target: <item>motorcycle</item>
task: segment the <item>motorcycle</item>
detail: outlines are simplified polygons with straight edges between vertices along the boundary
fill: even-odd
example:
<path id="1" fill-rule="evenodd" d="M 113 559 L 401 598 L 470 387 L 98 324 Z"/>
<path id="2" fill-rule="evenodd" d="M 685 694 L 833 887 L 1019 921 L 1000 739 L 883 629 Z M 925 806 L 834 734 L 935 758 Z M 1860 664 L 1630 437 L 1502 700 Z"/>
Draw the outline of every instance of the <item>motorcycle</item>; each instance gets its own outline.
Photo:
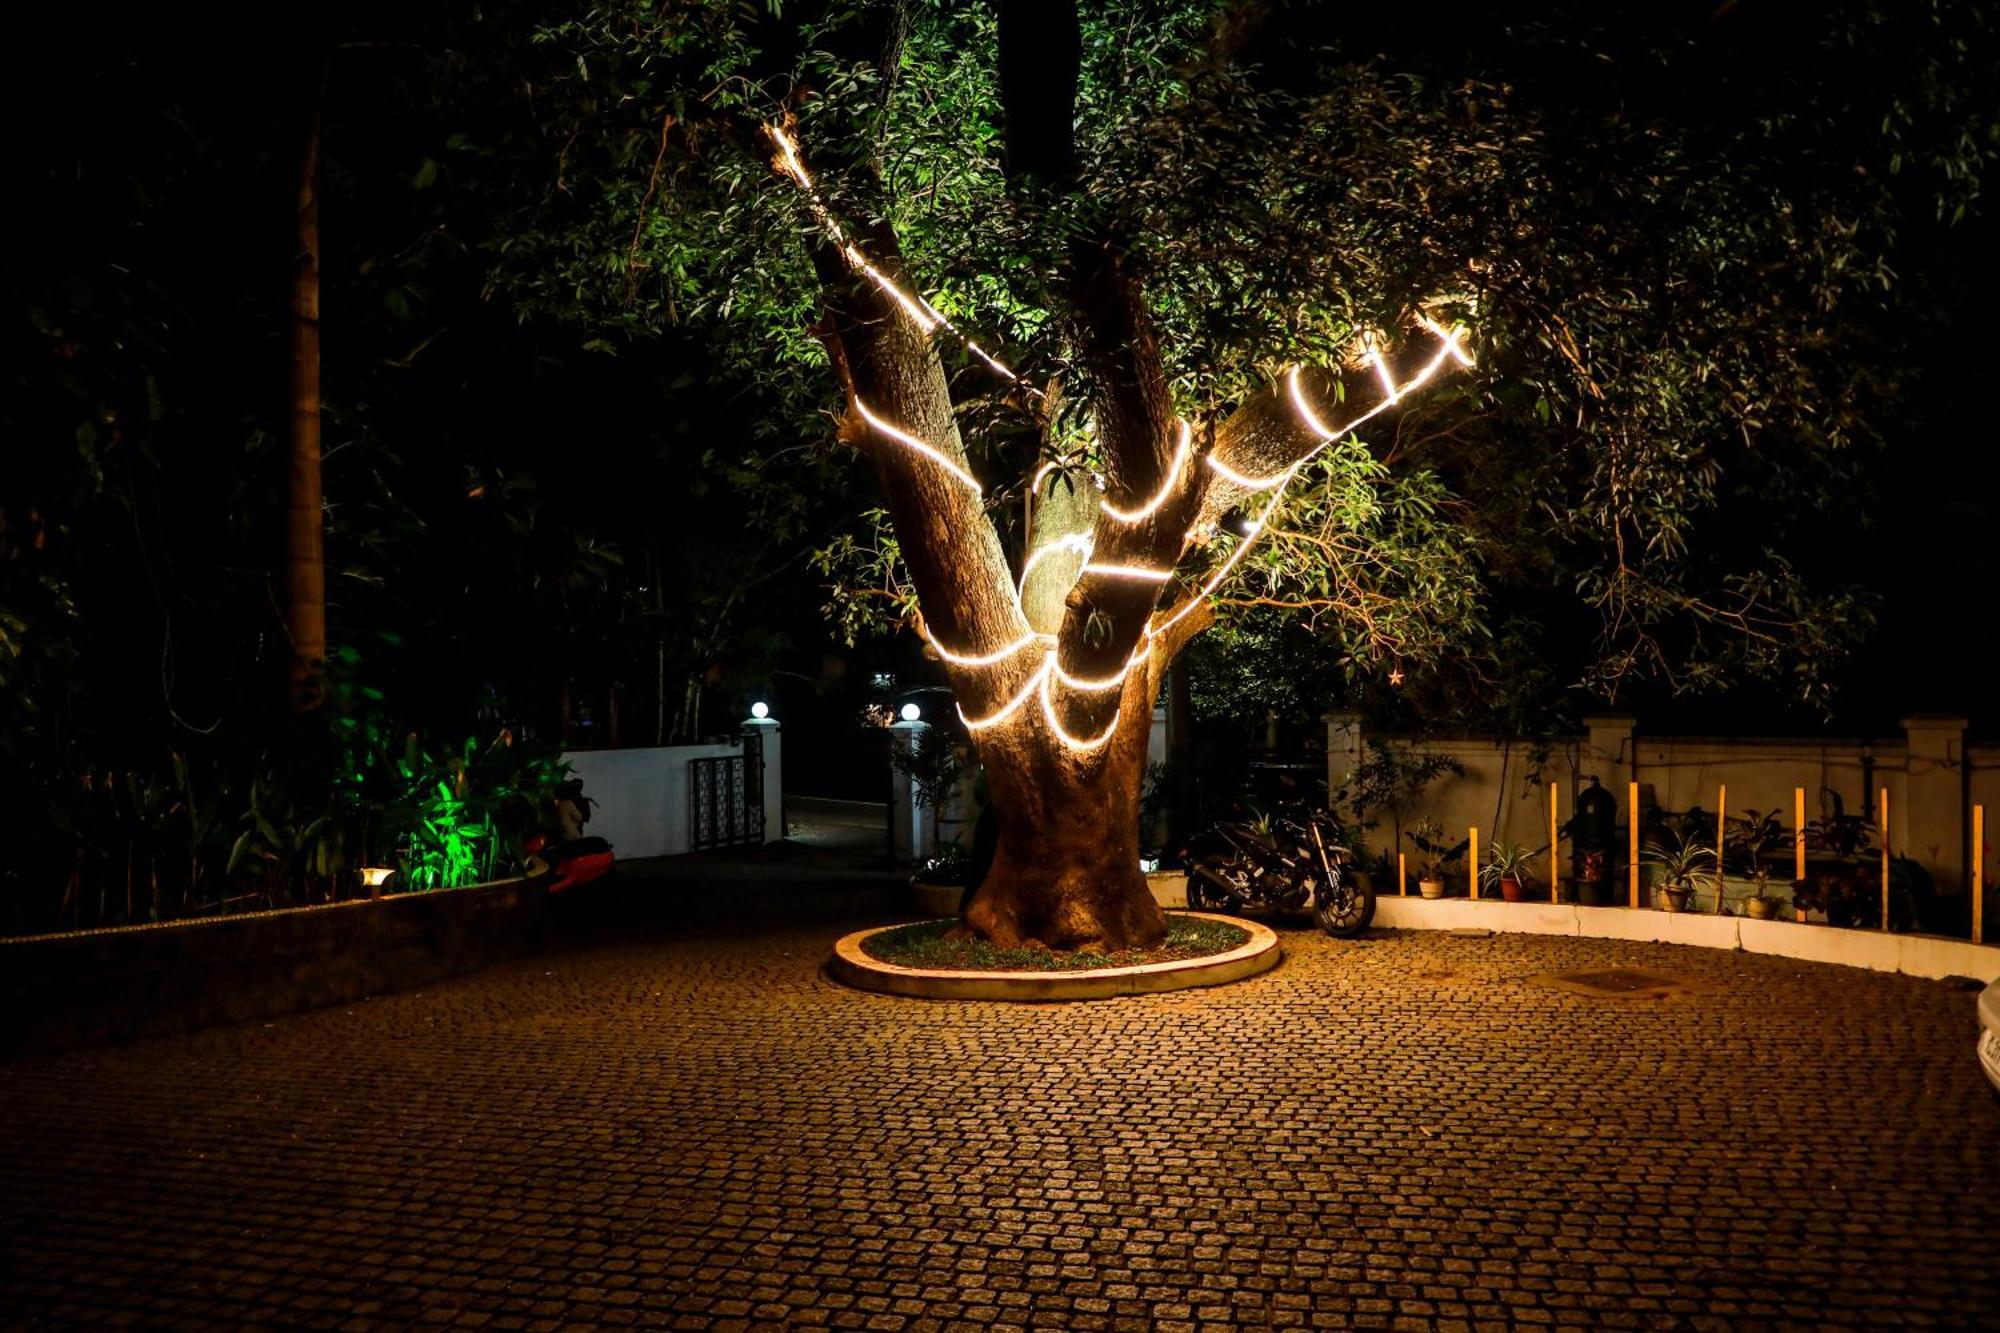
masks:
<path id="1" fill-rule="evenodd" d="M 1337 822 L 1323 809 L 1297 813 L 1220 822 L 1182 853 L 1187 870 L 1187 896 L 1190 909 L 1249 912 L 1295 912 L 1310 909 L 1315 923 L 1330 936 L 1348 939 L 1370 924 L 1376 906 L 1373 892 L 1349 872 Z"/>

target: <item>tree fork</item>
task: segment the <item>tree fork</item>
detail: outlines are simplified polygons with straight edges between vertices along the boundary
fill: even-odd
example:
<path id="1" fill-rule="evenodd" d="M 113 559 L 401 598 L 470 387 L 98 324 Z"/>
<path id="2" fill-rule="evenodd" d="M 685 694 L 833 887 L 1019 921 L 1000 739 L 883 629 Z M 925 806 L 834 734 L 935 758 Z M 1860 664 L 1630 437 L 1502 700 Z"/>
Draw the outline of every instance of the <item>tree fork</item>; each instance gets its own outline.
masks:
<path id="1" fill-rule="evenodd" d="M 1088 492 L 1045 507 L 1070 539 L 1089 533 L 1090 554 L 1049 626 L 1053 585 L 1017 593 L 1015 578 L 980 490 L 955 474 L 967 467 L 945 370 L 926 323 L 854 267 L 853 253 L 822 235 L 810 247 L 828 311 L 820 332 L 850 402 L 841 435 L 873 461 L 928 634 L 967 717 L 987 776 L 998 832 L 995 860 L 967 910 L 969 928 L 999 945 L 1111 951 L 1157 943 L 1166 927 L 1139 867 L 1139 805 L 1154 699 L 1172 657 L 1213 621 L 1204 588 L 1189 590 L 1154 624 L 1167 574 L 1244 492 L 1199 462 L 1178 421 L 1145 294 L 1113 234 L 1078 237 L 1058 280 L 1079 359 L 1089 366 L 1110 508 Z M 1026 194 L 1075 189 L 1073 129 L 1076 13 L 1066 0 L 1006 0 L 999 15 L 1008 176 Z M 1324 443 L 1292 410 L 1282 385 L 1247 402 L 1216 428 L 1208 446 L 1237 461 L 1279 473 Z M 901 282 L 900 249 L 888 224 L 848 220 L 847 234 L 879 269 Z M 1312 372 L 1305 387 L 1321 403 L 1335 401 L 1334 374 Z M 869 161 L 847 163 L 864 194 L 882 189 Z"/>

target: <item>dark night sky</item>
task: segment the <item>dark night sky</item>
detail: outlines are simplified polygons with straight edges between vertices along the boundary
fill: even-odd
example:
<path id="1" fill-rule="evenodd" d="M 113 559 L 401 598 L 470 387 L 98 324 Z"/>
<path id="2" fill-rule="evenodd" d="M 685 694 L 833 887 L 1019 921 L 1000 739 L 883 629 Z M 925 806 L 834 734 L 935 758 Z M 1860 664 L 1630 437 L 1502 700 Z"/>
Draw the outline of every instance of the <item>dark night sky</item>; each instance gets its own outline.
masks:
<path id="1" fill-rule="evenodd" d="M 256 144 L 285 117 L 297 91 L 297 33 L 202 25 L 183 14 L 136 8 L 40 15 L 44 30 L 13 43 L 7 95 L 23 139 L 14 152 L 43 165 L 82 147 L 96 176 L 71 193 L 40 172 L 10 263 L 17 280 L 83 255 L 95 238 L 123 234 L 120 195 L 173 196 L 171 235 L 136 242 L 172 268 L 182 291 L 206 291 L 212 307 L 186 311 L 193 323 L 246 322 L 193 377 L 210 393 L 246 383 L 244 347 L 271 349 L 270 330 L 249 329 L 271 313 L 206 273 L 228 274 L 244 255 L 283 237 L 282 171 Z M 1984 685 L 2000 636 L 1988 606 L 1996 572 L 1991 551 L 2000 463 L 1995 458 L 1984 320 L 1996 303 L 1996 224 L 1988 217 L 1945 229 L 1922 219 L 1916 202 L 1895 265 L 1906 280 L 1934 292 L 1944 319 L 1914 352 L 1925 378 L 1915 403 L 1886 429 L 1895 459 L 1871 500 L 1872 532 L 1824 531 L 1808 557 L 1818 569 L 1863 581 L 1881 598 L 1881 626 L 1856 665 L 1834 726 L 1845 731 L 1881 732 L 1907 711 L 1967 711 L 1989 730 L 2000 730 Z M 1512 29 L 1547 13 L 1547 5 L 1307 6 L 1279 31 L 1292 38 L 1323 28 L 1354 49 L 1382 51 L 1389 58 L 1444 62 L 1544 84 L 1540 97 L 1616 97 L 1638 114 L 1669 114 L 1694 123 L 1738 116 L 1763 84 L 1770 52 L 1800 12 L 1795 7 L 1743 3 L 1715 22 L 1713 0 L 1676 6 L 1700 54 L 1664 68 L 1637 59 L 1584 80 L 1572 69 L 1520 65 Z M 1745 696 L 1689 706 L 1641 699 L 1639 708 L 1658 729 L 1764 731 L 1818 728 L 1810 716 L 1776 721 L 1766 701 Z M 145 180 L 161 156 L 178 154 L 203 139 L 216 167 L 210 179 Z M 364 107 L 377 90 L 388 93 L 393 59 L 357 60 L 342 69 L 346 96 Z M 149 114 L 149 90 L 164 92 L 196 112 L 186 121 Z M 801 638 L 797 669 L 815 674 L 823 643 Z M 404 31 L 408 17 L 384 6 L 378 20 L 384 32 Z M 357 33 L 372 20 L 350 8 L 339 20 Z M 608 397 L 599 383 L 588 396 L 601 405 Z"/>

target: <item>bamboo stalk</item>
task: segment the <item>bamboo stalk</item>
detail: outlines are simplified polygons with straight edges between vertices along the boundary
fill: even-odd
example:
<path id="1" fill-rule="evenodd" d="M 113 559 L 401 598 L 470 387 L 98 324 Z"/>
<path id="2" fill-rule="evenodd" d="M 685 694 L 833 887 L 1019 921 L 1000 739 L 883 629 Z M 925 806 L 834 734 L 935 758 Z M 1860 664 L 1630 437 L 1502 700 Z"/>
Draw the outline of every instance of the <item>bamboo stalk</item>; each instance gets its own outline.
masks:
<path id="1" fill-rule="evenodd" d="M 1399 851 L 1397 858 L 1397 890 L 1399 896 L 1407 896 L 1407 858 L 1405 853 Z"/>
<path id="2" fill-rule="evenodd" d="M 1640 908 L 1640 870 L 1639 859 L 1640 831 L 1639 784 L 1634 780 L 1628 786 L 1629 820 L 1629 884 L 1631 909 Z"/>
<path id="3" fill-rule="evenodd" d="M 1795 790 L 1795 832 L 1794 839 L 1795 881 L 1802 880 L 1806 877 L 1806 842 L 1805 789 L 1798 786 Z"/>
<path id="4" fill-rule="evenodd" d="M 1560 901 L 1559 892 L 1558 817 L 1559 784 L 1551 781 L 1549 788 L 1548 822 L 1550 839 L 1549 846 L 1549 884 L 1550 901 L 1554 903 Z"/>
<path id="5" fill-rule="evenodd" d="M 1478 830 L 1476 826 L 1469 827 L 1468 850 L 1469 897 L 1475 900 L 1479 898 Z"/>
<path id="6" fill-rule="evenodd" d="M 1889 930 L 1890 914 L 1890 822 L 1889 789 L 1885 786 L 1880 789 L 1879 802 L 1881 841 L 1881 889 L 1882 929 Z"/>
<path id="7" fill-rule="evenodd" d="M 1984 853 L 1985 821 L 1983 805 L 1974 804 L 1973 811 L 1971 894 L 1971 937 L 1974 944 L 1983 943 Z"/>
<path id="8" fill-rule="evenodd" d="M 1723 907 L 1724 888 L 1723 873 L 1723 860 L 1725 840 L 1727 800 L 1727 784 L 1719 784 L 1718 799 L 1716 843 L 1716 871 L 1714 876 L 1716 899 L 1714 914 L 1721 914 Z"/>

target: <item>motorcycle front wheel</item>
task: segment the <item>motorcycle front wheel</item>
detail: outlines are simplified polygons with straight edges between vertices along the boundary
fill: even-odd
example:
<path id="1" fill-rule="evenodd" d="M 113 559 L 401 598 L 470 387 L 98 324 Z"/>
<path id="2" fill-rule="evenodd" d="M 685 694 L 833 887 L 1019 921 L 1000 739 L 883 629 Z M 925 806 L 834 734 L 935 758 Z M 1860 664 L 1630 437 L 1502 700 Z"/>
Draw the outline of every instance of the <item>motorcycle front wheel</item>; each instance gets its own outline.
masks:
<path id="1" fill-rule="evenodd" d="M 1337 877 L 1331 885 L 1322 885 L 1314 903 L 1314 922 L 1328 935 L 1337 938 L 1350 938 L 1357 935 L 1371 924 L 1375 908 L 1375 896 L 1371 888 Z"/>

